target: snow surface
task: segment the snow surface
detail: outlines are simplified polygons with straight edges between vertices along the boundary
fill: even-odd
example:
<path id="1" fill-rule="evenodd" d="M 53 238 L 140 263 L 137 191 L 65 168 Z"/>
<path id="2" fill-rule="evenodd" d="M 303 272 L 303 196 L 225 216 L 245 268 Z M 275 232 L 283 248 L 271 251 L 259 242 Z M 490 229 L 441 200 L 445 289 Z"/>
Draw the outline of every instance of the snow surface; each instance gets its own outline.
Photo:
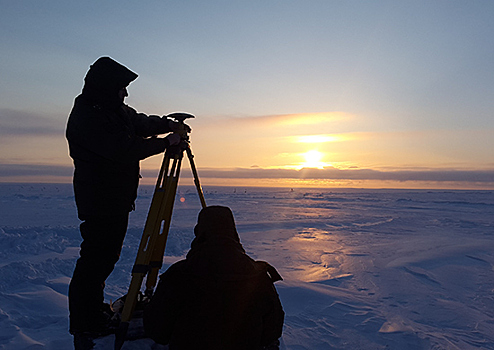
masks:
<path id="1" fill-rule="evenodd" d="M 287 189 L 204 187 L 207 203 L 230 206 L 234 212 L 241 240 L 249 255 L 256 259 L 270 261 L 279 271 L 285 280 L 276 284 L 286 315 L 282 345 L 287 350 L 343 349 L 494 349 L 494 193 L 490 191 L 460 191 Z M 72 349 L 72 339 L 67 330 L 67 288 L 78 253 L 80 238 L 71 184 L 0 184 L 0 349 L 30 350 L 39 349 Z M 106 295 L 109 302 L 125 294 L 130 281 L 130 273 L 153 191 L 153 186 L 141 186 L 136 211 L 132 215 L 120 262 L 107 282 Z M 200 207 L 194 187 L 179 187 L 170 234 L 166 249 L 165 267 L 185 256 L 193 236 L 193 230 Z M 165 349 L 148 339 L 125 342 L 124 349 Z M 97 340 L 96 349 L 113 349 L 113 335 Z"/>

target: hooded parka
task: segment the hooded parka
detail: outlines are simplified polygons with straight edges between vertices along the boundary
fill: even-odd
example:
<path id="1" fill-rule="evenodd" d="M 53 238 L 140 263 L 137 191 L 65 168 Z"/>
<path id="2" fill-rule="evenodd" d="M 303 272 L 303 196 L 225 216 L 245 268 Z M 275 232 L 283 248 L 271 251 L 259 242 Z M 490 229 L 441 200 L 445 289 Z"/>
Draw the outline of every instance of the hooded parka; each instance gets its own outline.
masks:
<path id="1" fill-rule="evenodd" d="M 144 314 L 145 330 L 152 339 L 161 344 L 169 344 L 170 350 L 206 349 L 225 350 L 255 350 L 277 341 L 282 333 L 284 314 L 279 298 L 273 283 L 281 278 L 275 268 L 265 262 L 252 260 L 245 252 L 240 242 L 235 226 L 233 215 L 229 208 L 217 206 L 210 206 L 201 211 L 194 231 L 196 236 L 185 259 L 174 264 L 161 276 L 154 295 Z"/>
<path id="2" fill-rule="evenodd" d="M 91 66 L 85 78 L 85 84 L 81 95 L 77 97 L 67 123 L 66 136 L 69 145 L 70 155 L 73 159 L 75 169 L 73 180 L 75 196 L 79 216 L 82 220 L 88 215 L 111 215 L 127 213 L 132 210 L 137 193 L 139 178 L 139 161 L 153 155 L 163 152 L 168 145 L 167 139 L 151 137 L 171 131 L 166 118 L 145 115 L 124 104 L 117 93 L 137 78 L 136 74 L 108 57 L 102 57 Z"/>
<path id="3" fill-rule="evenodd" d="M 127 229 L 129 212 L 133 209 L 139 180 L 139 160 L 164 151 L 169 144 L 168 139 L 151 137 L 171 131 L 168 119 L 138 113 L 132 108 L 124 104 L 123 100 L 126 95 L 126 86 L 138 76 L 134 73 L 109 57 L 102 57 L 91 66 L 85 78 L 85 84 L 82 92 L 76 99 L 67 123 L 66 135 L 75 167 L 73 181 L 75 197 L 79 218 L 83 221 L 79 227 L 83 239 L 80 252 L 69 287 L 70 332 L 75 335 L 88 332 L 99 334 L 107 332 L 109 319 L 108 306 L 103 303 L 105 282 L 119 258 L 121 249 Z"/>

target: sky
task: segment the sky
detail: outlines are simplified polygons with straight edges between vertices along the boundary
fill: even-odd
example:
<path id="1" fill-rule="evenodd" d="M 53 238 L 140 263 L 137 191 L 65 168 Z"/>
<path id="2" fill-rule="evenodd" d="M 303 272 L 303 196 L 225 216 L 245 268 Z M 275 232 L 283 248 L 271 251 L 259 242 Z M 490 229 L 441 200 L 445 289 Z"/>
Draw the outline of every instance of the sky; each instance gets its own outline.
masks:
<path id="1" fill-rule="evenodd" d="M 128 88 L 129 96 L 125 101 L 142 113 L 163 115 L 182 110 L 197 116 L 190 121 L 192 150 L 202 185 L 318 187 L 427 188 L 450 189 L 494 189 L 494 20 L 494 1 L 482 1 L 334 1 L 330 0 L 168 1 L 12 1 L 0 0 L 0 182 L 70 182 L 73 168 L 64 136 L 66 121 L 75 97 L 81 92 L 84 77 L 90 65 L 100 56 L 109 56 L 140 75 Z M 143 183 L 154 184 L 162 158 L 159 154 L 141 162 Z M 187 164 L 180 175 L 185 184 L 191 177 Z"/>

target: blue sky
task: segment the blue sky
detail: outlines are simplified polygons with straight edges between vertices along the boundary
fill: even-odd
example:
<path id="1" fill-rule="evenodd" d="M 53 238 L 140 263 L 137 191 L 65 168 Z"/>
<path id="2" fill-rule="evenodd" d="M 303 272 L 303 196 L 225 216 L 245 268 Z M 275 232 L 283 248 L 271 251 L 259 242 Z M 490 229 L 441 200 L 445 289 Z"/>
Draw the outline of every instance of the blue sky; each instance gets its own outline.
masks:
<path id="1" fill-rule="evenodd" d="M 198 116 L 191 122 L 193 147 L 199 168 L 224 182 L 234 168 L 252 178 L 269 173 L 273 183 L 278 177 L 303 178 L 300 171 L 288 176 L 286 170 L 312 166 L 305 155 L 312 151 L 319 152 L 318 170 L 327 170 L 327 177 L 339 185 L 365 186 L 365 181 L 387 180 L 391 171 L 400 182 L 397 186 L 426 187 L 494 187 L 494 100 L 491 95 L 494 90 L 494 3 L 489 1 L 118 1 L 78 2 L 60 1 L 0 1 L 0 76 L 0 181 L 33 181 L 33 168 L 43 181 L 70 181 L 71 162 L 63 135 L 66 120 L 75 96 L 81 91 L 84 76 L 90 64 L 101 56 L 110 56 L 139 74 L 139 78 L 130 85 L 128 103 L 143 113 L 165 114 L 181 110 Z M 143 161 L 143 173 L 159 166 L 160 157 Z M 303 143 L 295 141 L 298 136 L 327 136 Z M 430 184 L 418 183 L 423 174 L 430 174 Z M 436 174 L 449 173 L 442 181 Z"/>

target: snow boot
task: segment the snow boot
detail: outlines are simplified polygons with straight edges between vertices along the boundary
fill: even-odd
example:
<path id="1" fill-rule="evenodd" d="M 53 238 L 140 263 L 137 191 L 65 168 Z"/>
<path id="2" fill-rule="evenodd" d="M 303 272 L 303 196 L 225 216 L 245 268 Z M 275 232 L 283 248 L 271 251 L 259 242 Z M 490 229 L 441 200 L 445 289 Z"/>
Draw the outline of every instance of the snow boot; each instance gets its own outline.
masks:
<path id="1" fill-rule="evenodd" d="M 90 333 L 75 333 L 74 336 L 74 349 L 77 350 L 92 350 L 94 347 L 94 337 L 91 336 Z"/>

